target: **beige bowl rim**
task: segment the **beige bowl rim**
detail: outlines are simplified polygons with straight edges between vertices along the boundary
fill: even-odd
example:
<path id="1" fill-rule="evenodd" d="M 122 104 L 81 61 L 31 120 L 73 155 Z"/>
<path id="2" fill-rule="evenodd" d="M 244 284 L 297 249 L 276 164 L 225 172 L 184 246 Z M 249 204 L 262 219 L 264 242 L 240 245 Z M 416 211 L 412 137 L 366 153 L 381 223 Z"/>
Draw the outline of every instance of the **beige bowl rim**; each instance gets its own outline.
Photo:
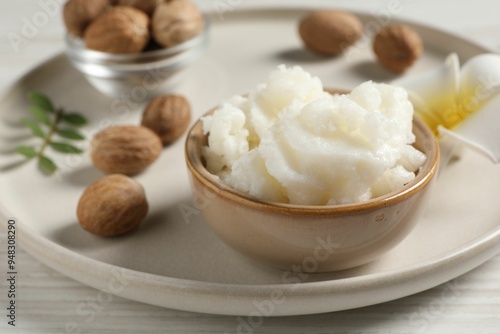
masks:
<path id="1" fill-rule="evenodd" d="M 301 205 L 262 201 L 242 193 L 222 183 L 218 177 L 212 174 L 205 168 L 201 155 L 201 149 L 196 145 L 202 141 L 203 137 L 201 118 L 196 121 L 189 131 L 185 143 L 185 156 L 188 169 L 196 180 L 211 191 L 229 201 L 259 210 L 283 214 L 314 216 L 355 214 L 357 213 L 376 210 L 387 206 L 391 206 L 403 201 L 425 188 L 438 172 L 440 156 L 438 140 L 427 125 L 415 115 L 413 122 L 413 128 L 417 138 L 417 142 L 430 143 L 427 147 L 426 152 L 427 158 L 424 164 L 420 169 L 415 178 L 402 188 L 382 196 L 358 203 L 319 206 L 315 205 Z M 204 117 L 212 113 L 216 110 L 213 109 L 203 115 Z"/>

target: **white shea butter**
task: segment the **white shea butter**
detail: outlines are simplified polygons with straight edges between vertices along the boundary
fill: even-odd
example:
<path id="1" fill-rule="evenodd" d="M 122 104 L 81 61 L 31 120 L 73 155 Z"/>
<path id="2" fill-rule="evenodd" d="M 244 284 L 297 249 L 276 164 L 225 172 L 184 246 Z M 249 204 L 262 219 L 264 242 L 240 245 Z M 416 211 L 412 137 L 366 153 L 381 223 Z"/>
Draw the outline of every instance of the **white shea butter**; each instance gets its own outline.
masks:
<path id="1" fill-rule="evenodd" d="M 298 67 L 287 68 L 281 65 L 269 75 L 268 80 L 259 86 L 246 97 L 234 97 L 222 103 L 212 115 L 203 118 L 204 132 L 208 134 L 208 146 L 202 150 L 210 172 L 220 177 L 223 182 L 239 191 L 261 200 L 296 204 L 313 205 L 340 204 L 360 202 L 397 190 L 413 179 L 416 172 L 426 159 L 425 155 L 411 145 L 415 140 L 412 130 L 413 107 L 404 89 L 384 84 L 365 82 L 346 95 L 331 95 L 324 92 L 321 81 Z"/>

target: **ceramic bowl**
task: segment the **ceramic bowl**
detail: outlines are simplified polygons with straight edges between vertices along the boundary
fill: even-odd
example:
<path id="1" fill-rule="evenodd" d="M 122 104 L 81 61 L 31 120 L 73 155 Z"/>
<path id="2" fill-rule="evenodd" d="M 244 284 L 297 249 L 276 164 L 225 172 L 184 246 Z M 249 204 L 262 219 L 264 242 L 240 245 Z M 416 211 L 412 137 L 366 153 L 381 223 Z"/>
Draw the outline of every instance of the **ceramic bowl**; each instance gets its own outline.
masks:
<path id="1" fill-rule="evenodd" d="M 186 158 L 194 200 L 205 221 L 226 244 L 243 254 L 261 262 L 286 270 L 308 272 L 323 272 L 341 270 L 365 264 L 379 257 L 401 242 L 418 222 L 420 216 L 425 209 L 438 170 L 439 160 L 439 146 L 436 138 L 428 127 L 416 117 L 413 122 L 413 130 L 416 137 L 415 147 L 426 154 L 427 160 L 413 180 L 400 190 L 362 203 L 326 206 L 309 206 L 264 202 L 241 193 L 225 185 L 205 168 L 200 149 L 207 144 L 207 136 L 203 134 L 202 123 L 199 119 L 188 133 L 185 148 Z"/>
<path id="2" fill-rule="evenodd" d="M 183 76 L 185 70 L 198 59 L 202 56 L 208 45 L 208 39 L 210 24 L 209 19 L 205 15 L 205 23 L 204 30 L 197 36 L 183 43 L 173 47 L 132 54 L 113 54 L 86 49 L 82 39 L 68 34 L 65 39 L 66 45 L 66 52 L 71 63 L 96 89 L 105 94 L 114 97 L 127 96 L 146 98 L 162 94 L 176 87 Z"/>

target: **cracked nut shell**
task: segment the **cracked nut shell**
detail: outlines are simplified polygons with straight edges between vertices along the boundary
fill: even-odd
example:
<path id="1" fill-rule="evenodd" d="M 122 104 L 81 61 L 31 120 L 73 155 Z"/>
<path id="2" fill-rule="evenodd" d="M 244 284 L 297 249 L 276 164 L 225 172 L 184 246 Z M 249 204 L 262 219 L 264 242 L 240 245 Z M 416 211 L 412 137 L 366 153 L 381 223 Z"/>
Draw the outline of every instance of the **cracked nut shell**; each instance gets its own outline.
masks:
<path id="1" fill-rule="evenodd" d="M 88 27 L 85 32 L 84 36 L 86 47 L 93 50 L 110 53 L 121 54 L 137 53 L 142 51 L 148 43 L 150 35 L 149 30 L 149 17 L 143 12 L 137 9 L 131 7 L 117 6 L 97 17 Z"/>
<path id="2" fill-rule="evenodd" d="M 106 10 L 109 6 L 109 0 L 70 0 L 65 3 L 63 10 L 63 18 L 67 31 L 74 36 L 82 37 L 86 29 L 90 22 Z"/>
<path id="3" fill-rule="evenodd" d="M 362 23 L 357 17 L 347 12 L 332 10 L 319 10 L 311 13 L 301 20 L 299 26 L 299 33 L 305 45 L 311 50 L 320 54 L 332 56 L 337 55 L 356 42 L 362 36 Z"/>
<path id="4" fill-rule="evenodd" d="M 124 175 L 118 174 L 114 174 L 105 177 L 93 183 L 85 190 L 80 199 L 77 208 L 77 215 L 80 225 L 86 230 L 98 236 L 109 237 L 120 235 L 129 232 L 141 223 L 146 216 L 148 211 L 148 204 L 143 187 L 136 181 Z"/>
<path id="5" fill-rule="evenodd" d="M 91 158 L 95 167 L 108 174 L 117 173 L 132 175 L 140 173 L 152 164 L 160 155 L 163 148 L 161 140 L 152 130 L 142 126 L 114 126 L 105 129 L 95 135 L 91 143 Z"/>
<path id="6" fill-rule="evenodd" d="M 167 145 L 172 143 L 180 137 L 186 130 L 190 124 L 191 116 L 191 109 L 188 101 L 185 97 L 177 95 L 165 95 L 157 97 L 151 101 L 144 111 L 141 124 L 147 127 L 156 133 L 161 139 L 163 144 Z"/>
<path id="7" fill-rule="evenodd" d="M 384 67 L 395 72 L 400 73 L 404 71 L 411 66 L 420 57 L 423 48 L 422 44 L 422 40 L 418 33 L 411 28 L 405 25 L 393 24 L 385 27 L 380 30 L 375 37 L 373 43 L 373 50 L 377 57 L 379 63 Z"/>

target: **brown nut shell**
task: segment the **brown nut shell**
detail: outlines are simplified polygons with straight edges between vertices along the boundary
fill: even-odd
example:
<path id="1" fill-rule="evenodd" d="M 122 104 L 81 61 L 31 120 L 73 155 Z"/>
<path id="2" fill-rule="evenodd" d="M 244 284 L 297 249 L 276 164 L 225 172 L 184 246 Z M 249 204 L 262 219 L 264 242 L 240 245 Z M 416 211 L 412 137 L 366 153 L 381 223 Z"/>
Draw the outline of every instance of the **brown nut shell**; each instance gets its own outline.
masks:
<path id="1" fill-rule="evenodd" d="M 143 187 L 136 181 L 124 175 L 118 174 L 114 174 L 105 177 L 93 183 L 85 190 L 80 199 L 77 208 L 77 215 L 80 225 L 86 230 L 98 236 L 109 237 L 120 235 L 129 232 L 141 223 L 146 216 L 148 211 L 148 204 Z"/>
<path id="2" fill-rule="evenodd" d="M 91 143 L 91 158 L 95 167 L 108 174 L 115 173 L 119 173 L 127 175 L 132 175 L 140 173 L 152 164 L 160 155 L 162 151 L 162 143 L 160 139 L 154 132 L 147 128 L 142 126 L 114 126 L 105 129 L 95 135 Z"/>
<path id="3" fill-rule="evenodd" d="M 109 0 L 68 0 L 63 7 L 63 18 L 67 31 L 74 36 L 82 37 L 86 28 L 90 22 L 106 10 L 109 6 Z"/>
<path id="4" fill-rule="evenodd" d="M 97 17 L 88 27 L 85 32 L 84 36 L 86 47 L 93 50 L 116 54 L 122 54 L 137 53 L 142 51 L 148 43 L 150 35 L 149 30 L 149 17 L 143 12 L 137 9 L 130 7 L 117 6 Z"/>
<path id="5" fill-rule="evenodd" d="M 144 12 L 149 15 L 153 14 L 157 6 L 158 5 L 164 1 L 162 0 L 115 0 L 115 4 L 119 6 L 127 6 L 136 8 Z"/>
<path id="6" fill-rule="evenodd" d="M 357 41 L 362 36 L 362 23 L 357 17 L 347 12 L 332 10 L 319 10 L 311 13 L 301 20 L 299 26 L 299 33 L 305 45 L 313 51 L 321 54 L 330 56 L 339 54 Z"/>
<path id="7" fill-rule="evenodd" d="M 177 95 L 165 95 L 157 97 L 151 101 L 144 111 L 141 124 L 147 127 L 156 133 L 161 139 L 163 144 L 166 145 L 170 144 L 177 140 L 186 130 L 190 124 L 191 116 L 191 108 L 189 102 L 185 97 Z"/>
<path id="8" fill-rule="evenodd" d="M 174 0 L 169 2 L 163 3 L 158 6 L 155 11 L 152 18 L 152 29 L 154 38 L 161 46 L 168 47 L 179 44 L 192 38 L 199 34 L 204 29 L 204 19 L 201 13 L 195 4 L 188 0 Z"/>
<path id="9" fill-rule="evenodd" d="M 373 45 L 373 50 L 377 57 L 379 63 L 384 67 L 395 72 L 399 73 L 404 71 L 411 66 L 420 56 L 423 49 L 422 40 L 418 33 L 408 26 L 399 24 L 391 24 L 381 29 L 374 38 Z"/>

